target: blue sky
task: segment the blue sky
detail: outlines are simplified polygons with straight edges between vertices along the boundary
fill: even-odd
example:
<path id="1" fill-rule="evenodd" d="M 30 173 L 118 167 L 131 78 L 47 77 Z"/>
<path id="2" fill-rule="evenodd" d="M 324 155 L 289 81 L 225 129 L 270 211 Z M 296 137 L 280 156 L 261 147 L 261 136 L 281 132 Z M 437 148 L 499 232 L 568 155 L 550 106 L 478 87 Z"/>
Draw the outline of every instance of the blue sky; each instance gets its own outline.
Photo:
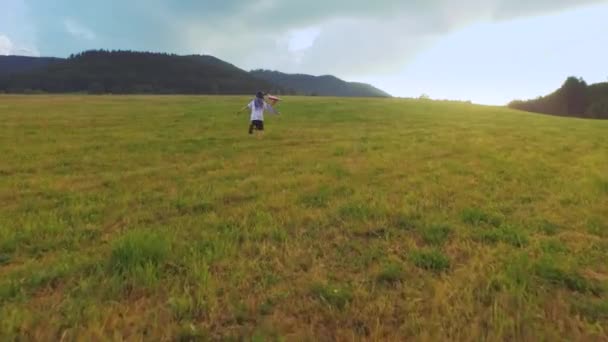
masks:
<path id="1" fill-rule="evenodd" d="M 570 75 L 582 76 L 590 83 L 608 80 L 608 0 L 388 0 L 378 1 L 356 0 L 310 1 L 282 0 L 183 0 L 179 1 L 159 0 L 0 0 L 0 54 L 66 56 L 73 52 L 96 48 L 159 51 L 183 54 L 212 54 L 245 69 L 264 68 L 294 73 L 333 74 L 348 80 L 369 82 L 396 96 L 416 97 L 424 93 L 434 98 L 467 100 L 487 104 L 504 104 L 515 98 L 531 98 L 553 91 Z"/>

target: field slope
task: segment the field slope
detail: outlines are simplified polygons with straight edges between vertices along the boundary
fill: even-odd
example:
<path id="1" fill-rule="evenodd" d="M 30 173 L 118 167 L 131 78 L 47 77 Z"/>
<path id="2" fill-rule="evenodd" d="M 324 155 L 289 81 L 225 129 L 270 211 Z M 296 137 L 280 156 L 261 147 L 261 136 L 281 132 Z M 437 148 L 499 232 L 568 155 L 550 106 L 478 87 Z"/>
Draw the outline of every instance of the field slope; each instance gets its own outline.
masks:
<path id="1" fill-rule="evenodd" d="M 281 106 L 285 116 L 268 118 L 266 136 L 260 141 L 247 135 L 247 116 L 233 113 L 247 102 L 245 97 L 143 97 L 1 96 L 0 105 L 0 340 L 191 340 L 252 338 L 256 340 L 584 340 L 608 340 L 608 122 L 540 116 L 499 108 L 454 103 L 389 99 L 288 98 Z"/>

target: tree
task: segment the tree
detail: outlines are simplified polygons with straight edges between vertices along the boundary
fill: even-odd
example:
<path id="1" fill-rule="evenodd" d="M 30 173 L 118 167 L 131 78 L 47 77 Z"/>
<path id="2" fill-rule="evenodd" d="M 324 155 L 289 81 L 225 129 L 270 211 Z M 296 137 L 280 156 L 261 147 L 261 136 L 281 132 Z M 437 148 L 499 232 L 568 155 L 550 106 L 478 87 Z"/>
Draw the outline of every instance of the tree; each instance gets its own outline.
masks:
<path id="1" fill-rule="evenodd" d="M 565 114 L 573 116 L 585 114 L 587 104 L 587 83 L 581 78 L 569 77 L 560 90 L 561 99 L 565 106 Z"/>
<path id="2" fill-rule="evenodd" d="M 583 117 L 596 117 L 599 115 L 603 115 L 604 105 L 598 102 L 608 98 L 608 83 L 601 83 L 588 86 L 586 82 L 581 78 L 573 77 L 569 77 L 558 90 L 546 96 L 527 101 L 514 101 L 509 104 L 510 109 L 511 108 L 533 112 L 564 116 Z"/>
<path id="3" fill-rule="evenodd" d="M 587 117 L 601 119 L 608 119 L 608 98 L 595 102 L 591 105 L 589 107 L 585 113 Z"/>

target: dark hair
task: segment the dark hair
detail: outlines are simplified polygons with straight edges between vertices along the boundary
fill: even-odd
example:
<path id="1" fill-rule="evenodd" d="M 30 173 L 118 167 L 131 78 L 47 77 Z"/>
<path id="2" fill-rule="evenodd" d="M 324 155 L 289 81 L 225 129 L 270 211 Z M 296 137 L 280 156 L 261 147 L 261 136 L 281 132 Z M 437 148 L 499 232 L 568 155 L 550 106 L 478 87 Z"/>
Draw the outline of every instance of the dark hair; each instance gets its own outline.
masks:
<path id="1" fill-rule="evenodd" d="M 264 93 L 262 92 L 258 92 L 254 101 L 254 105 L 256 109 L 263 109 L 264 107 Z"/>

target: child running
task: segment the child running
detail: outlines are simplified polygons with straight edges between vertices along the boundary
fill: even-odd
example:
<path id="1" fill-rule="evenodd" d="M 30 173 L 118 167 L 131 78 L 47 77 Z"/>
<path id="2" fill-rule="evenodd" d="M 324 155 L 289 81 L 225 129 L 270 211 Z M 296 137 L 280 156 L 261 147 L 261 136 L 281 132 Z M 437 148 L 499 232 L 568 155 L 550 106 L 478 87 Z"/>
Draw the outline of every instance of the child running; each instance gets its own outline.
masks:
<path id="1" fill-rule="evenodd" d="M 250 109 L 251 113 L 249 130 L 249 134 L 253 134 L 255 129 L 256 133 L 257 132 L 256 136 L 261 137 L 264 130 L 264 112 L 266 111 L 270 112 L 274 114 L 281 114 L 272 107 L 272 106 L 265 101 L 265 94 L 259 91 L 256 95 L 255 99 L 251 101 L 248 105 L 241 109 L 237 114 L 238 114 L 245 110 Z"/>

